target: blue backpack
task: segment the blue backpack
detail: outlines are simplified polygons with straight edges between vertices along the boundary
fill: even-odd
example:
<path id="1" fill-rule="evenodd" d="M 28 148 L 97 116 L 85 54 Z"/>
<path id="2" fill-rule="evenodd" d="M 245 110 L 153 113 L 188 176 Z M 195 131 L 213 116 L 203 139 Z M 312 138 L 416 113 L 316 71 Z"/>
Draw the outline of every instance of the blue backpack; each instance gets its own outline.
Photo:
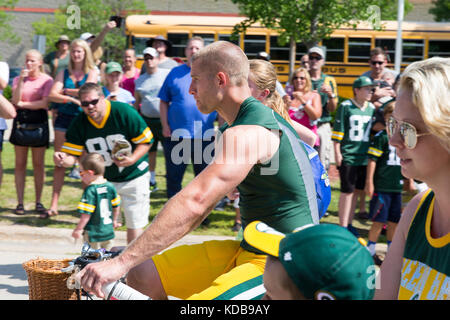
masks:
<path id="1" fill-rule="evenodd" d="M 308 154 L 314 177 L 317 200 L 319 219 L 323 217 L 327 210 L 331 200 L 331 190 L 329 178 L 327 173 L 323 165 L 320 160 L 318 152 L 313 148 L 307 144 L 302 141 L 305 148 Z"/>

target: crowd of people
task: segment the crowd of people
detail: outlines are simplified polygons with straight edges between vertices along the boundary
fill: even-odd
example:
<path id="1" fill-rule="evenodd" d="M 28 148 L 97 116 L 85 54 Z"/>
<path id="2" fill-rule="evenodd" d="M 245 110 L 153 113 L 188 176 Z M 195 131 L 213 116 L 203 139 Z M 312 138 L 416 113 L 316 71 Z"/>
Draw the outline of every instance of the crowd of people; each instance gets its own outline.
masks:
<path id="1" fill-rule="evenodd" d="M 311 47 L 283 89 L 267 53 L 258 54 L 257 59 L 249 60 L 239 47 L 222 40 L 206 46 L 201 37 L 191 37 L 185 47 L 185 64 L 170 58 L 171 43 L 162 36 L 151 38 L 141 54 L 145 60 L 141 70 L 136 65 L 136 52 L 132 49 L 125 50 L 122 63 L 102 60 L 102 39 L 115 25 L 110 20 L 98 36 L 86 32 L 73 41 L 63 34 L 55 44 L 57 50 L 44 57 L 36 50 L 27 51 L 25 66 L 13 82 L 11 102 L 0 96 L 0 116 L 14 119 L 10 139 L 15 151 L 16 215 L 24 215 L 24 193 L 28 148 L 32 152 L 36 211 L 43 220 L 58 215 L 58 204 L 67 170 L 78 170 L 84 192 L 77 208 L 81 218 L 72 235 L 90 242 L 92 246 L 113 247 L 114 228 L 121 226 L 119 211 L 123 211 L 128 245 L 117 259 L 88 266 L 78 277 L 84 287 L 103 297 L 101 286 L 126 274 L 128 284 L 155 299 L 173 296 L 183 299 L 373 299 L 448 298 L 449 263 L 448 186 L 450 167 L 448 90 L 450 74 L 450 59 L 434 58 L 412 64 L 400 75 L 386 68 L 388 56 L 380 47 L 370 51 L 369 70 L 353 82 L 353 98 L 339 101 L 335 78 L 322 72 L 326 57 L 322 47 Z M 304 143 L 316 150 L 327 171 L 333 163 L 339 171 L 340 193 L 338 207 L 339 227 L 320 226 L 307 149 Z M 245 230 L 242 240 L 206 242 L 195 246 L 182 246 L 159 253 L 199 225 L 207 225 L 209 212 L 223 199 L 233 200 L 236 211 L 234 231 Z M 168 202 L 148 227 L 151 193 L 158 190 L 155 173 L 158 143 L 163 146 Z M 41 201 L 45 176 L 44 159 L 49 143 L 49 113 L 55 131 L 53 185 L 50 207 L 46 209 Z M 371 220 L 368 243 L 364 244 L 352 223 L 359 200 L 359 217 Z M 417 182 L 424 182 L 430 188 L 416 196 L 403 211 L 402 190 L 413 190 Z M 384 263 L 374 248 L 385 227 L 388 250 Z M 365 285 L 374 275 L 373 263 L 381 267 L 381 289 Z M 188 162 L 193 164 L 195 179 L 184 189 L 181 185 Z M 424 286 L 411 288 L 415 272 L 424 266 L 431 272 L 422 273 Z M 339 260 L 343 267 L 341 271 L 332 272 L 319 259 Z M 313 266 L 317 273 L 334 274 L 326 283 L 311 279 Z M 302 254 L 311 258 L 311 268 L 301 264 Z M 0 155 L 5 124 L 0 117 Z M 6 87 L 4 72 L 0 67 L 0 89 Z M 440 289 L 432 291 L 426 284 L 434 281 Z M 321 250 L 326 246 L 339 246 L 339 251 Z M 214 127 L 216 120 L 220 128 L 217 136 Z M 370 199 L 367 215 L 365 196 Z M 0 157 L 0 186 L 3 170 Z M 410 245 L 420 245 L 420 250 L 411 249 Z"/>

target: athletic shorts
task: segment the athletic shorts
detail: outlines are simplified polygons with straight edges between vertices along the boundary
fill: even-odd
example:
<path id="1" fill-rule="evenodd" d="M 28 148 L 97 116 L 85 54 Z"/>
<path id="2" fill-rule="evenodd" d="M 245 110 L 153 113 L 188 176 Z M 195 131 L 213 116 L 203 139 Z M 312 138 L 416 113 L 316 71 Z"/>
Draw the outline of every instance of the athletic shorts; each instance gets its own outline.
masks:
<path id="1" fill-rule="evenodd" d="M 129 229 L 137 229 L 144 228 L 149 223 L 150 205 L 150 191 L 149 187 L 150 177 L 150 173 L 146 172 L 145 174 L 129 181 L 123 182 L 112 182 L 121 198 L 121 207 L 124 213 L 126 227 Z"/>
<path id="2" fill-rule="evenodd" d="M 5 130 L 0 130 L 0 153 L 3 149 L 3 143 Z"/>
<path id="3" fill-rule="evenodd" d="M 157 151 L 158 142 L 161 141 L 161 144 L 163 140 L 162 129 L 162 125 L 160 119 L 161 118 L 150 118 L 143 116 L 142 116 L 146 123 L 150 129 L 153 135 L 154 141 L 149 151 L 151 152 L 153 151 Z"/>
<path id="4" fill-rule="evenodd" d="M 109 250 L 113 247 L 114 243 L 113 239 L 108 240 L 99 242 L 90 242 L 89 240 L 89 236 L 88 231 L 85 230 L 83 234 L 83 239 L 86 243 L 87 241 L 91 247 L 91 248 L 96 249 L 105 248 L 103 249 Z"/>
<path id="5" fill-rule="evenodd" d="M 247 251 L 240 247 L 240 241 L 232 240 L 213 240 L 193 245 L 184 245 L 173 248 L 153 257 L 153 261 L 158 271 L 164 288 L 167 295 L 182 299 L 199 300 L 260 300 L 266 291 L 263 285 L 263 276 L 267 256 L 257 254 Z"/>
<path id="6" fill-rule="evenodd" d="M 395 223 L 398 223 L 400 219 L 402 210 L 402 194 L 393 192 L 394 193 L 389 193 L 375 192 L 370 202 L 369 207 L 370 212 L 368 217 L 375 222 L 386 223 L 387 221 Z"/>
<path id="7" fill-rule="evenodd" d="M 55 120 L 54 126 L 54 130 L 65 132 L 66 132 L 72 121 L 76 116 L 77 115 L 70 115 L 62 113 L 58 113 Z"/>
<path id="8" fill-rule="evenodd" d="M 347 165 L 342 162 L 341 166 L 338 168 L 339 172 L 341 188 L 340 191 L 344 193 L 352 193 L 355 189 L 364 190 L 365 185 L 366 173 L 366 166 L 353 166 Z"/>

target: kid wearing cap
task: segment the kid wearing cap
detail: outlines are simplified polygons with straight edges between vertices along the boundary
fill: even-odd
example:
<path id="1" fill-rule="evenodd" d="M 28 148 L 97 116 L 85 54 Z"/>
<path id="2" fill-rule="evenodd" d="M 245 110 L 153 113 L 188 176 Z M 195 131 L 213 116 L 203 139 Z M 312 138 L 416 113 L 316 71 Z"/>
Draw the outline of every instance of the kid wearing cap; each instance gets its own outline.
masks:
<path id="1" fill-rule="evenodd" d="M 105 72 L 105 84 L 102 88 L 105 98 L 111 101 L 117 101 L 133 105 L 135 101 L 134 96 L 127 90 L 120 87 L 120 83 L 122 76 L 123 72 L 122 67 L 118 62 L 111 61 L 106 65 Z"/>
<path id="2" fill-rule="evenodd" d="M 275 230 L 260 221 L 254 221 L 247 226 L 244 232 L 244 239 L 254 247 L 268 254 L 264 275 L 264 286 L 266 290 L 263 300 L 302 300 L 306 299 L 323 300 L 371 300 L 374 294 L 375 282 L 375 270 L 371 256 L 349 231 L 339 226 L 332 224 L 306 225 L 299 230 L 286 235 Z"/>
<path id="3" fill-rule="evenodd" d="M 401 215 L 402 203 L 403 177 L 401 173 L 400 158 L 397 156 L 395 147 L 389 145 L 388 137 L 386 129 L 380 131 L 372 138 L 368 152 L 368 161 L 365 188 L 365 193 L 371 198 L 370 205 L 370 214 L 369 216 L 373 223 L 369 232 L 367 248 L 372 256 L 376 265 L 381 265 L 382 261 L 375 252 L 375 246 L 382 229 L 387 221 L 387 239 L 388 249 L 393 238 L 394 232 Z M 394 110 L 395 106 L 395 101 L 385 106 L 384 113 L 384 118 L 386 123 Z"/>
<path id="4" fill-rule="evenodd" d="M 355 189 L 360 190 L 361 194 L 365 188 L 367 158 L 367 153 L 369 146 L 369 136 L 372 124 L 371 120 L 375 110 L 373 104 L 369 102 L 372 96 L 374 84 L 370 78 L 362 76 L 355 80 L 353 85 L 354 97 L 341 103 L 337 110 L 332 135 L 332 139 L 334 143 L 335 157 L 336 165 L 339 171 L 341 186 L 341 193 L 339 201 L 339 221 L 340 225 L 347 228 L 358 237 L 357 231 L 353 228 L 352 223 L 357 198 L 355 195 Z"/>

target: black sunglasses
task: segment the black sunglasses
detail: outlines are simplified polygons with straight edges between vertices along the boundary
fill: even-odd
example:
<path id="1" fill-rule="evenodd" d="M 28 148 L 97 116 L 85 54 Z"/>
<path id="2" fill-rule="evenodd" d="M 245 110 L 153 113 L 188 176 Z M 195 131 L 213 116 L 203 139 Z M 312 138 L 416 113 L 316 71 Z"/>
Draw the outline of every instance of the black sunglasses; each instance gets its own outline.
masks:
<path id="1" fill-rule="evenodd" d="M 81 106 L 84 107 L 88 107 L 90 105 L 95 105 L 93 106 L 97 105 L 97 104 L 99 101 L 99 99 L 93 99 L 95 100 L 87 101 L 81 101 Z"/>
<path id="2" fill-rule="evenodd" d="M 371 64 L 374 65 L 381 65 L 385 62 L 375 61 L 371 61 Z"/>
<path id="3" fill-rule="evenodd" d="M 293 80 L 304 80 L 307 78 L 305 77 L 295 76 L 297 77 L 293 77 Z"/>
<path id="4" fill-rule="evenodd" d="M 153 56 L 149 55 L 145 55 L 144 58 L 144 60 L 152 60 L 155 58 Z"/>
<path id="5" fill-rule="evenodd" d="M 310 55 L 308 56 L 310 60 L 320 60 L 323 58 L 320 56 L 312 56 Z"/>

